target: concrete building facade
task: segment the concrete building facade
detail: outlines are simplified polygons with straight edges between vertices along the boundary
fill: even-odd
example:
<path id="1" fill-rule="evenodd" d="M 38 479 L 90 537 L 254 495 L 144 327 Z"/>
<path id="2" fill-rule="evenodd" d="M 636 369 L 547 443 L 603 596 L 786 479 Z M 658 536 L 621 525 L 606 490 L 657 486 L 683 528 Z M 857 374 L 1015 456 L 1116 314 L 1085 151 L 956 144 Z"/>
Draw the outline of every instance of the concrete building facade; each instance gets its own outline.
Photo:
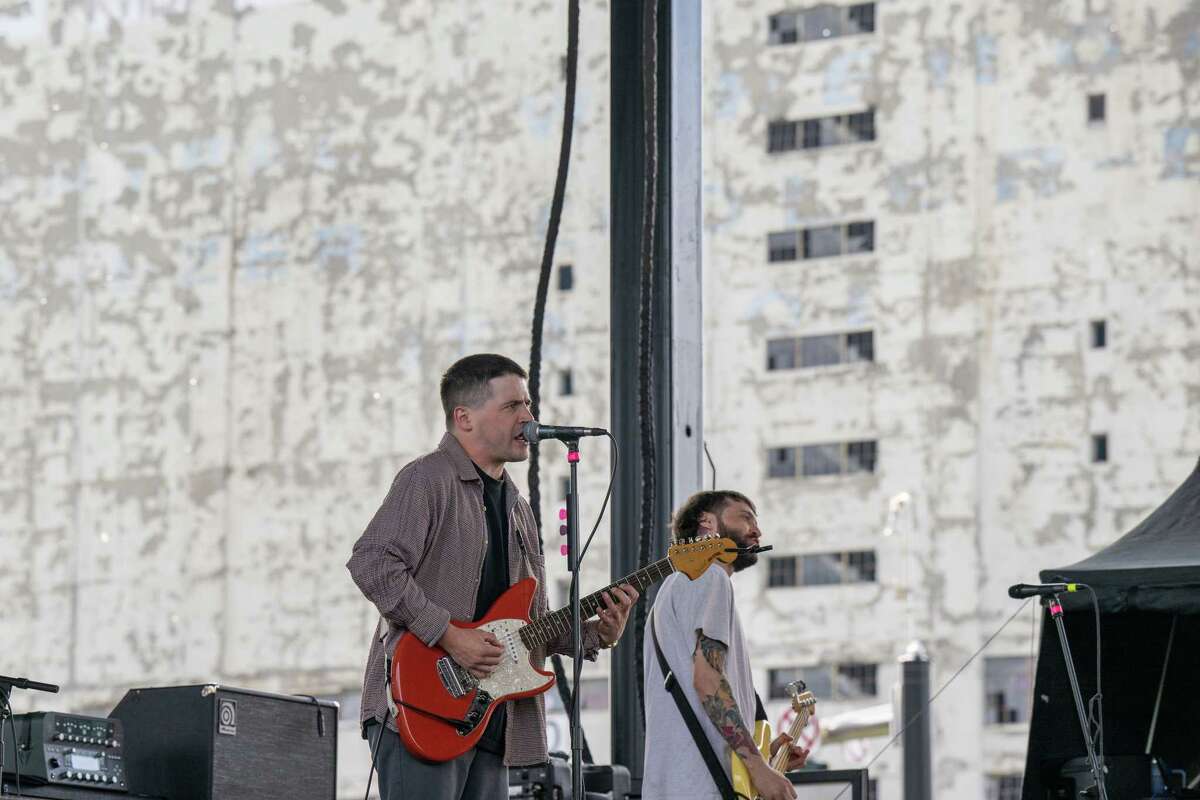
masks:
<path id="1" fill-rule="evenodd" d="M 376 618 L 342 568 L 349 549 L 403 463 L 433 445 L 442 429 L 435 382 L 458 355 L 492 349 L 524 359 L 561 125 L 565 4 L 139 0 L 83 4 L 28 0 L 0 6 L 0 304 L 0 533 L 6 568 L 0 572 L 0 671 L 65 684 L 61 697 L 16 697 L 17 708 L 107 711 L 129 687 L 207 681 L 342 699 L 341 793 L 359 795 L 368 762 L 353 725 L 367 636 Z M 1056 4 L 907 0 L 806 7 L 749 0 L 705 4 L 705 435 L 722 483 L 755 497 L 775 552 L 735 580 L 761 690 L 773 719 L 784 709 L 769 687 L 799 674 L 822 693 L 820 718 L 890 702 L 897 657 L 914 636 L 926 642 L 939 688 L 1017 608 L 1003 588 L 1102 547 L 1134 524 L 1185 476 L 1200 449 L 1200 13 L 1195 0 L 1073 0 Z M 608 416 L 608 4 L 584 2 L 574 154 L 546 324 L 543 420 L 602 425 Z M 1009 799 L 1023 760 L 1033 611 L 1027 608 L 933 706 L 936 795 Z M 608 755 L 606 661 L 588 667 L 586 725 L 599 761 Z M 887 739 L 820 745 L 814 757 L 838 767 L 869 763 Z M 553 443 L 543 447 L 543 518 L 555 518 L 566 467 Z M 596 513 L 610 465 L 601 447 L 585 454 L 583 517 Z M 872 763 L 880 798 L 900 797 L 899 749 Z M 588 588 L 608 581 L 605 525 L 584 570 Z M 545 530 L 552 600 L 565 597 L 556 530 Z M 551 744 L 565 750 L 561 714 L 552 723 Z"/>

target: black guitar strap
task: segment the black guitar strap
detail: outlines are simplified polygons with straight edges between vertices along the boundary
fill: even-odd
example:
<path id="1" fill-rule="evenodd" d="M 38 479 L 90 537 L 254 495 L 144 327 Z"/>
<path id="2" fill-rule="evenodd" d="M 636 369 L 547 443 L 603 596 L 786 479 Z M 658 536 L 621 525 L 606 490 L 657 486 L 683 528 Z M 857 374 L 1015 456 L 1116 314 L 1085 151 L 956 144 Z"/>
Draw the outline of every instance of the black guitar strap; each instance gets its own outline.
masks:
<path id="1" fill-rule="evenodd" d="M 736 800 L 737 796 L 734 791 L 732 784 L 704 731 L 674 673 L 667 662 L 658 640 L 655 622 L 656 614 L 651 612 L 651 631 L 659 665 L 662 673 L 665 677 L 664 686 L 674 699 L 677 707 L 692 736 L 721 796 L 727 800 Z"/>

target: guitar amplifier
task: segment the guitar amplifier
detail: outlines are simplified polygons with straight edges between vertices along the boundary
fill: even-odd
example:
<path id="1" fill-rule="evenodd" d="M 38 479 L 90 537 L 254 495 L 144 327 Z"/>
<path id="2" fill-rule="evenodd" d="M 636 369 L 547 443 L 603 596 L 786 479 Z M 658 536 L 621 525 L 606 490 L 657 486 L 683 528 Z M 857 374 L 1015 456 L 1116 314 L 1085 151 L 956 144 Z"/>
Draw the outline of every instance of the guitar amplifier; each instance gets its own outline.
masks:
<path id="1" fill-rule="evenodd" d="M 82 786 L 122 792 L 128 789 L 123 759 L 124 741 L 121 722 L 117 720 L 53 712 L 37 712 L 12 716 L 16 740 L 11 736 L 4 737 L 3 765 L 6 774 L 14 774 L 19 766 L 20 779 L 27 784 L 55 784 L 69 786 Z"/>
<path id="2" fill-rule="evenodd" d="M 130 690 L 110 715 L 124 723 L 126 735 L 125 761 L 129 787 L 134 791 L 168 797 L 172 800 L 335 800 L 338 708 L 336 703 L 209 684 Z"/>

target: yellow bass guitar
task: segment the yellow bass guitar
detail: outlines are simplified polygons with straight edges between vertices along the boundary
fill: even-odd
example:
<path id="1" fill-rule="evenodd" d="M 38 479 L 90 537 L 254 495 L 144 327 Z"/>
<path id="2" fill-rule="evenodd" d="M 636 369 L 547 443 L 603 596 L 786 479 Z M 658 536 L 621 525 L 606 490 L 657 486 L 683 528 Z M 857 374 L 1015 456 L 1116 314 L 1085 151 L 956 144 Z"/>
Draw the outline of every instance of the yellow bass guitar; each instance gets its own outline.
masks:
<path id="1" fill-rule="evenodd" d="M 803 681 L 795 681 L 786 686 L 795 716 L 788 729 L 788 734 L 793 743 L 807 724 L 815 708 L 816 702 L 815 696 L 807 690 Z M 754 738 L 756 746 L 772 769 L 784 774 L 790 754 L 790 748 L 786 745 L 779 748 L 773 759 L 770 754 L 770 746 L 772 739 L 770 723 L 765 720 L 756 720 Z M 743 761 L 736 753 L 731 753 L 732 784 L 736 797 L 757 800 L 761 798 Z"/>

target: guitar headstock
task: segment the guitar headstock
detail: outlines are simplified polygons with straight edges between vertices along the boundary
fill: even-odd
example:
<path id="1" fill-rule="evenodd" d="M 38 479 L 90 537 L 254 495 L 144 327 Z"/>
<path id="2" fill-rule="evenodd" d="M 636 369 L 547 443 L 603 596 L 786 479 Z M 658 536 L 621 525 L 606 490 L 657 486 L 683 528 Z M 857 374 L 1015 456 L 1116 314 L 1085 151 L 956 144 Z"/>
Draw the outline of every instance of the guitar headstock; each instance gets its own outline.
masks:
<path id="1" fill-rule="evenodd" d="M 792 708 L 798 718 L 803 720 L 801 727 L 805 724 L 815 711 L 816 699 L 812 692 L 807 690 L 805 682 L 801 680 L 797 680 L 786 685 L 785 689 L 790 697 Z"/>
<path id="2" fill-rule="evenodd" d="M 684 574 L 691 580 L 699 578 L 714 561 L 732 563 L 738 555 L 734 550 L 738 547 L 731 539 L 714 536 L 706 536 L 680 540 L 669 546 L 667 555 L 675 570 Z"/>

